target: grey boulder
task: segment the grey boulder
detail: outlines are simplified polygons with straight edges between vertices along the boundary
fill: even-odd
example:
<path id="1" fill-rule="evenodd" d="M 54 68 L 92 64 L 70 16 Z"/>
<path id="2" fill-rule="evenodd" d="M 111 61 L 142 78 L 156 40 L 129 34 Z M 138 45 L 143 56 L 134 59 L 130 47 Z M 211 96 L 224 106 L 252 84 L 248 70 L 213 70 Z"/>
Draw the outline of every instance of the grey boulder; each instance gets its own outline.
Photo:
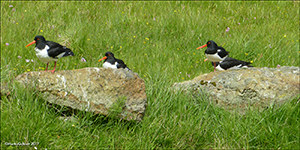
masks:
<path id="1" fill-rule="evenodd" d="M 238 110 L 243 113 L 245 109 L 249 106 L 254 106 L 263 109 L 272 105 L 276 104 L 280 105 L 294 97 L 299 95 L 300 86 L 299 83 L 299 78 L 300 72 L 299 67 L 289 67 L 286 66 L 278 68 L 254 68 L 235 70 L 219 71 L 201 75 L 191 80 L 178 83 L 174 83 L 172 88 L 176 90 L 180 90 L 184 91 L 188 93 L 192 93 L 197 99 L 204 94 L 208 95 L 210 101 L 216 105 L 229 110 L 234 110 L 237 108 L 242 108 Z"/>
<path id="2" fill-rule="evenodd" d="M 19 75 L 14 79 L 26 87 L 33 87 L 41 93 L 46 101 L 60 105 L 71 107 L 71 108 L 80 110 L 93 112 L 97 114 L 109 115 L 111 113 L 118 113 L 117 116 L 122 119 L 129 120 L 141 121 L 145 113 L 147 103 L 147 99 L 145 91 L 145 85 L 144 80 L 139 77 L 133 72 L 129 70 L 123 69 L 99 68 L 93 67 L 74 70 L 65 70 L 57 71 L 53 74 L 50 72 L 27 72 Z"/>

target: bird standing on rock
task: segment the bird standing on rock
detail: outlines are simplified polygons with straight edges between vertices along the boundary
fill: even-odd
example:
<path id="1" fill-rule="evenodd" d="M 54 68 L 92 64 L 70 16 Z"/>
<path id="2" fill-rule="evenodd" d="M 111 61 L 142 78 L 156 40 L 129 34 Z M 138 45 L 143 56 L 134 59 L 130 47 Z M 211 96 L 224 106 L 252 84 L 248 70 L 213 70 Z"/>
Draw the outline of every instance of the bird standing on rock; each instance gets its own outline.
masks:
<path id="1" fill-rule="evenodd" d="M 39 35 L 37 35 L 34 39 L 34 41 L 25 46 L 27 47 L 35 43 L 36 43 L 35 49 L 36 53 L 36 56 L 43 62 L 47 63 L 47 66 L 45 71 L 48 71 L 48 67 L 49 63 L 54 61 L 54 69 L 49 71 L 53 73 L 55 72 L 57 60 L 62 57 L 70 56 L 74 56 L 74 54 L 70 49 L 55 42 L 50 41 L 46 41 L 44 37 Z"/>
<path id="2" fill-rule="evenodd" d="M 213 62 L 214 66 L 214 72 L 216 69 L 216 62 L 218 62 L 222 61 L 227 57 L 229 52 L 227 52 L 224 48 L 217 45 L 214 41 L 211 40 L 207 42 L 207 44 L 201 46 L 196 49 L 200 49 L 206 47 L 208 48 L 205 50 L 205 54 L 207 58 L 205 61 L 208 60 L 212 62 Z"/>
<path id="3" fill-rule="evenodd" d="M 104 57 L 98 60 L 99 63 L 100 61 L 104 60 L 103 67 L 106 68 L 111 68 L 115 69 L 122 68 L 129 70 L 130 70 L 127 66 L 122 60 L 115 58 L 113 53 L 109 51 L 110 52 L 106 52 Z"/>

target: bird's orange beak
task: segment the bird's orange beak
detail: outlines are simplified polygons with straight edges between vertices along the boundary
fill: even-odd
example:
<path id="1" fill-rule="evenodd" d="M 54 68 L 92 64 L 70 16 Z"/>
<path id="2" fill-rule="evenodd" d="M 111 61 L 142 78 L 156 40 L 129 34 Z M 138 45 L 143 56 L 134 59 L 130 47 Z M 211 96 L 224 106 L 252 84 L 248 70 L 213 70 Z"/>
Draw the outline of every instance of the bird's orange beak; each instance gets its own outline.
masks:
<path id="1" fill-rule="evenodd" d="M 37 42 L 34 40 L 34 41 L 30 43 L 27 45 L 25 46 L 28 47 L 33 44 Z"/>
<path id="2" fill-rule="evenodd" d="M 200 49 L 208 46 L 207 45 L 207 44 L 204 45 L 199 47 L 196 49 Z"/>
<path id="3" fill-rule="evenodd" d="M 104 57 L 98 60 L 99 63 L 101 61 L 107 59 L 107 56 L 104 56 Z"/>

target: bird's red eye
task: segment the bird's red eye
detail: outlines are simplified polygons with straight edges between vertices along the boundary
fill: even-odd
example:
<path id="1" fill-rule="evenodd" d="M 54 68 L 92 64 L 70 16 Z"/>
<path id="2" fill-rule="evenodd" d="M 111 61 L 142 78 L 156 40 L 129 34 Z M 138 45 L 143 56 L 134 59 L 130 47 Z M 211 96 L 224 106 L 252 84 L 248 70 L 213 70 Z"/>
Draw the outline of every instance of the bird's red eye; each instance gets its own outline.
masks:
<path id="1" fill-rule="evenodd" d="M 110 54 L 107 55 L 110 56 Z"/>
<path id="2" fill-rule="evenodd" d="M 210 42 L 207 43 L 210 44 Z"/>
<path id="3" fill-rule="evenodd" d="M 39 38 L 36 39 L 39 40 Z"/>

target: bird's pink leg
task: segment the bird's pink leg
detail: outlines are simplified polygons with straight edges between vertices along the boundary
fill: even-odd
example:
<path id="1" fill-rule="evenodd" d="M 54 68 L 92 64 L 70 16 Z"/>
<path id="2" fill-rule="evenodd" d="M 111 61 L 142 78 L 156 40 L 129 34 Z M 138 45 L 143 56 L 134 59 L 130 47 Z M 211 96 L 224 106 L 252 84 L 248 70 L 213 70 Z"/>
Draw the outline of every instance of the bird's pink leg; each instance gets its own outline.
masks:
<path id="1" fill-rule="evenodd" d="M 208 59 L 207 58 L 203 61 L 207 61 Z"/>
<path id="2" fill-rule="evenodd" d="M 49 70 L 48 69 L 49 62 L 48 64 L 47 62 L 47 66 L 45 71 Z"/>
<path id="3" fill-rule="evenodd" d="M 57 62 L 55 60 L 54 65 L 54 69 L 52 70 L 48 70 L 53 73 L 54 73 L 56 68 L 56 64 Z"/>
<path id="4" fill-rule="evenodd" d="M 216 64 L 217 63 L 213 62 L 214 66 L 214 73 L 216 70 Z"/>

